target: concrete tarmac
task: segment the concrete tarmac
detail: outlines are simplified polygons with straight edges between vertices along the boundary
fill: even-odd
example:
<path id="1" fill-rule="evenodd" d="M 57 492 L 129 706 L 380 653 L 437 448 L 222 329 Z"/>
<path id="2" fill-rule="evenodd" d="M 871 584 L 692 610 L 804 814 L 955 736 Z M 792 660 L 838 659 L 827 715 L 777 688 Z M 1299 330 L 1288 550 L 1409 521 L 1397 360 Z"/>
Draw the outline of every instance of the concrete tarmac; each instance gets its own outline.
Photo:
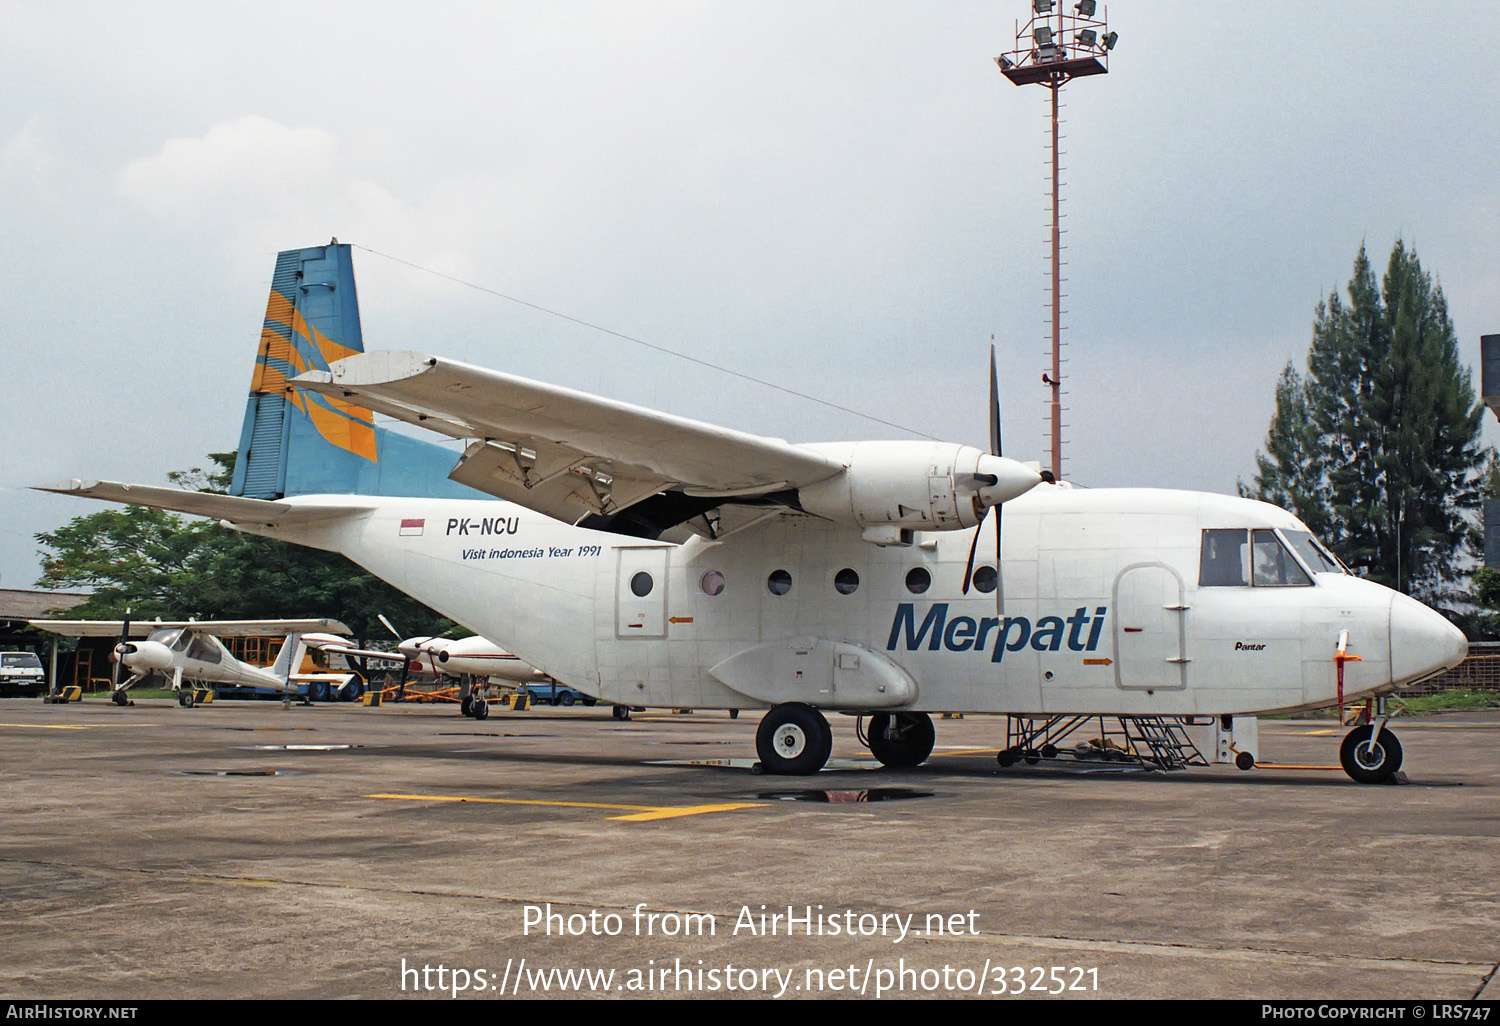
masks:
<path id="1" fill-rule="evenodd" d="M 757 713 L 640 714 L 618 723 L 607 707 L 495 712 L 483 722 L 460 717 L 452 706 L 301 706 L 225 701 L 190 710 L 157 699 L 123 710 L 95 697 L 67 707 L 20 699 L 0 700 L 0 996 L 24 999 L 649 996 L 1198 998 L 1463 1000 L 1500 997 L 1500 714 L 1458 714 L 1396 722 L 1410 784 L 1358 786 L 1336 769 L 1341 731 L 1332 721 L 1261 721 L 1261 761 L 1294 768 L 1201 768 L 1166 774 L 1083 764 L 997 767 L 1004 719 L 938 720 L 935 756 L 914 771 L 882 771 L 855 739 L 853 718 L 836 716 L 833 767 L 809 779 L 752 774 Z"/>

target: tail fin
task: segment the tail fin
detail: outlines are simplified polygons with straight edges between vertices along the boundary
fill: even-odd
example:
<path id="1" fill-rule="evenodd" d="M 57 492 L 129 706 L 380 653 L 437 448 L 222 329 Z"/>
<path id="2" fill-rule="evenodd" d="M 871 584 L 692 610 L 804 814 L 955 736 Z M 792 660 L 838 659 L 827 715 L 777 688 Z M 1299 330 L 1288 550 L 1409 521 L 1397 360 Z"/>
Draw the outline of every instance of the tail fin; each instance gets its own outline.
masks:
<path id="1" fill-rule="evenodd" d="M 287 634 L 274 662 L 268 670 L 289 686 L 291 676 L 300 668 L 307 650 L 307 644 L 300 633 L 294 632 Z"/>
<path id="2" fill-rule="evenodd" d="M 308 370 L 326 370 L 331 362 L 364 351 L 350 246 L 337 243 L 281 252 L 277 257 L 235 466 L 231 495 L 271 500 L 297 494 L 341 494 L 489 498 L 446 477 L 458 460 L 458 453 L 376 426 L 370 409 L 289 386 L 289 379 Z"/>

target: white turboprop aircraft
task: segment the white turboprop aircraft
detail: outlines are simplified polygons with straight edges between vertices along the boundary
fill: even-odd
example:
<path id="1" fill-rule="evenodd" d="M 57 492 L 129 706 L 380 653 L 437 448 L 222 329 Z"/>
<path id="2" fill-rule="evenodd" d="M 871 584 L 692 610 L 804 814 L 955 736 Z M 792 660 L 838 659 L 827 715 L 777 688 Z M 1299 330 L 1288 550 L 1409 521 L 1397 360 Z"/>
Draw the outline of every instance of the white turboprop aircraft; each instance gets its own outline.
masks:
<path id="1" fill-rule="evenodd" d="M 346 683 L 348 675 L 298 674 L 307 646 L 302 636 L 309 632 L 350 632 L 341 622 L 327 619 L 207 621 L 135 621 L 31 620 L 30 625 L 67 637 L 120 637 L 112 653 L 117 664 L 131 674 L 126 680 L 116 679 L 110 696 L 117 705 L 128 705 L 127 690 L 155 671 L 169 676 L 180 705 L 191 706 L 196 702 L 193 689 L 183 687 L 183 682 L 210 684 L 223 688 L 266 689 L 284 693 L 297 690 L 313 678 L 330 680 L 337 685 Z M 268 667 L 253 666 L 231 655 L 218 638 L 279 635 L 286 637 L 275 661 Z"/>
<path id="2" fill-rule="evenodd" d="M 824 766 L 832 746 L 826 712 L 868 715 L 870 749 L 887 766 L 916 766 L 932 751 L 934 712 L 1005 713 L 1050 723 L 1069 717 L 1214 717 L 1222 749 L 1254 760 L 1256 714 L 1374 698 L 1458 664 L 1468 649 L 1463 635 L 1431 608 L 1349 572 L 1288 512 L 1254 500 L 1185 491 L 1065 488 L 1000 455 L 998 413 L 992 398 L 991 454 L 964 445 L 908 441 L 788 444 L 415 352 L 362 352 L 347 247 L 333 245 L 280 254 L 231 496 L 77 480 L 48 490 L 214 516 L 234 528 L 341 553 L 455 621 L 473 626 L 543 672 L 621 706 L 766 709 L 756 746 L 765 771 L 808 774 Z M 1344 768 L 1359 781 L 1386 781 L 1400 766 L 1402 752 L 1382 711 L 1343 740 Z M 471 442 L 461 457 L 372 424 L 376 412 Z M 1003 559 L 995 563 L 1003 508 Z"/>

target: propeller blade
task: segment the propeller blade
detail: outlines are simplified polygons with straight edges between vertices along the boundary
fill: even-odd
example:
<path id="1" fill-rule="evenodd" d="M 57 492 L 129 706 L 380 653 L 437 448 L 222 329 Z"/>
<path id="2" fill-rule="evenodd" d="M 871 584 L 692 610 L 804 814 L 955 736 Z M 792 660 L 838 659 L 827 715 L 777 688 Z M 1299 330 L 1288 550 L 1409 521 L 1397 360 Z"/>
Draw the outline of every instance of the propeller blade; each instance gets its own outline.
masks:
<path id="1" fill-rule="evenodd" d="M 1001 431 L 1001 421 L 995 347 L 993 335 L 990 350 L 990 435 L 992 454 L 997 457 L 1003 457 Z M 994 507 L 997 584 L 996 589 L 997 613 L 1003 612 L 1003 597 L 1004 593 L 1001 528 L 1003 503 Z"/>
<path id="2" fill-rule="evenodd" d="M 1001 536 L 1001 520 L 1004 504 L 994 507 L 995 527 L 996 562 L 997 577 L 996 584 L 996 608 L 997 614 L 1003 613 L 1004 607 L 1004 584 L 1002 563 Z"/>
<path id="3" fill-rule="evenodd" d="M 974 536 L 968 556 L 962 584 L 962 594 L 968 595 L 973 573 L 974 563 L 979 537 L 982 532 L 982 523 L 976 526 Z"/>
<path id="4" fill-rule="evenodd" d="M 123 647 L 129 643 L 130 619 L 130 610 L 127 608 L 122 624 L 120 643 L 117 649 L 112 678 L 112 690 L 118 690 L 120 686 L 123 667 Z"/>
<path id="5" fill-rule="evenodd" d="M 996 456 L 1003 456 L 1001 441 L 1001 428 L 995 347 L 993 340 L 990 349 L 990 408 L 989 413 L 991 453 Z"/>
<path id="6" fill-rule="evenodd" d="M 398 640 L 402 640 L 402 637 L 383 614 L 377 614 L 377 618 Z"/>

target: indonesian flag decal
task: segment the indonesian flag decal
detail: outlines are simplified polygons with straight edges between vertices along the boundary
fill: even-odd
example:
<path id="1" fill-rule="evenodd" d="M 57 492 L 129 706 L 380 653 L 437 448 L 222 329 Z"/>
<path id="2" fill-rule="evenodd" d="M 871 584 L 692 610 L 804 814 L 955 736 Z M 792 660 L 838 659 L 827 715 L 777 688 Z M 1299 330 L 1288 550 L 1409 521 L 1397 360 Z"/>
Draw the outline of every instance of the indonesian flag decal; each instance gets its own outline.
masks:
<path id="1" fill-rule="evenodd" d="M 425 518 L 417 518 L 415 519 L 402 519 L 400 524 L 399 536 L 420 536 L 423 534 L 425 525 Z"/>

